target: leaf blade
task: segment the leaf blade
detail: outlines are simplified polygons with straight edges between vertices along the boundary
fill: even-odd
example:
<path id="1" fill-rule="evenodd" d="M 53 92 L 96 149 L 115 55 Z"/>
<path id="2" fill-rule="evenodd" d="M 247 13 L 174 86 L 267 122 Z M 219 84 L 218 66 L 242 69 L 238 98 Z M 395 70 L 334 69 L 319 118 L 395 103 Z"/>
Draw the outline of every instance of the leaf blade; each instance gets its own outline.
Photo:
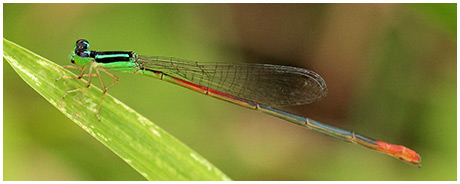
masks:
<path id="1" fill-rule="evenodd" d="M 25 82 L 65 115 L 111 150 L 149 180 L 231 180 L 227 176 L 197 153 L 147 119 L 108 94 L 104 99 L 103 106 L 99 113 L 102 121 L 98 121 L 94 113 L 102 94 L 101 90 L 94 86 L 76 93 L 72 93 L 62 100 L 61 98 L 67 90 L 84 87 L 87 81 L 81 80 L 66 80 L 54 81 L 61 76 L 75 76 L 75 75 L 56 64 L 3 38 L 3 57 L 21 77 Z"/>

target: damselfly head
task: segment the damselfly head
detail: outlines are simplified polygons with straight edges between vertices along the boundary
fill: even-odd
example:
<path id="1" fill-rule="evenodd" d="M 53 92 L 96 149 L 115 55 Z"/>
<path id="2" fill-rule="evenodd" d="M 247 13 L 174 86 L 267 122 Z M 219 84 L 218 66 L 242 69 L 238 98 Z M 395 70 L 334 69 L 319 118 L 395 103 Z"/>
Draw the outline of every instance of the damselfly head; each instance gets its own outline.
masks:
<path id="1" fill-rule="evenodd" d="M 91 52 L 82 48 L 88 48 L 84 45 L 88 44 L 85 42 L 80 42 L 79 43 L 80 39 L 75 46 L 75 51 L 74 49 L 69 57 L 71 63 L 75 64 L 79 66 L 83 66 L 87 64 L 91 61 L 92 58 L 90 56 Z M 81 41 L 85 41 L 87 40 L 83 40 Z M 79 47 L 80 46 L 82 47 Z"/>

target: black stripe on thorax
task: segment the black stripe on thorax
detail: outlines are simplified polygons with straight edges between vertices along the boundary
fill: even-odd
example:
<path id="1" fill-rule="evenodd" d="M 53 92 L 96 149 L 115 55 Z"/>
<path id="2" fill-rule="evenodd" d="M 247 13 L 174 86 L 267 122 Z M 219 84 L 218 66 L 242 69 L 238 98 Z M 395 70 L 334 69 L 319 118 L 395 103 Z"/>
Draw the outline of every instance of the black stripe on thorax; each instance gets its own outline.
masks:
<path id="1" fill-rule="evenodd" d="M 94 58 L 96 62 L 101 63 L 121 62 L 128 61 L 133 57 L 133 52 L 131 51 L 105 51 L 99 52 L 95 51 L 91 51 L 90 57 Z"/>

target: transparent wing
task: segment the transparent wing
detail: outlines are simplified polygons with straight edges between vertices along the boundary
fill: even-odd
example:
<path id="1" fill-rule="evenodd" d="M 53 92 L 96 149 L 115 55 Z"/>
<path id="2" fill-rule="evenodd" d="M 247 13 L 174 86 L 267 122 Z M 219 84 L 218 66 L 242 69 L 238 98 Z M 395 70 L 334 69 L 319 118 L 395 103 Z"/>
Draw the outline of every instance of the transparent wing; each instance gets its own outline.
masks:
<path id="1" fill-rule="evenodd" d="M 296 67 L 266 64 L 234 63 L 202 63 L 175 58 L 154 56 L 138 56 L 137 61 L 145 67 L 152 70 L 159 71 L 171 76 L 175 77 L 237 97 L 267 105 L 284 106 L 305 104 L 313 102 L 327 94 L 327 87 L 321 76 L 310 70 Z"/>

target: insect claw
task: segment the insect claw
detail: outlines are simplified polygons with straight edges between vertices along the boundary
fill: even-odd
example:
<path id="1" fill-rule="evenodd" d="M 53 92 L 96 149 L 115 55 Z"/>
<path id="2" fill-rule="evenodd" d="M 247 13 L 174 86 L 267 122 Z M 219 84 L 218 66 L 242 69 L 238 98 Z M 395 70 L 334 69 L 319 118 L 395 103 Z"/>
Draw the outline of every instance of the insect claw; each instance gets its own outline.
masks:
<path id="1" fill-rule="evenodd" d="M 99 122 L 100 120 L 101 122 L 101 119 L 98 114 L 97 111 L 95 114 Z"/>

